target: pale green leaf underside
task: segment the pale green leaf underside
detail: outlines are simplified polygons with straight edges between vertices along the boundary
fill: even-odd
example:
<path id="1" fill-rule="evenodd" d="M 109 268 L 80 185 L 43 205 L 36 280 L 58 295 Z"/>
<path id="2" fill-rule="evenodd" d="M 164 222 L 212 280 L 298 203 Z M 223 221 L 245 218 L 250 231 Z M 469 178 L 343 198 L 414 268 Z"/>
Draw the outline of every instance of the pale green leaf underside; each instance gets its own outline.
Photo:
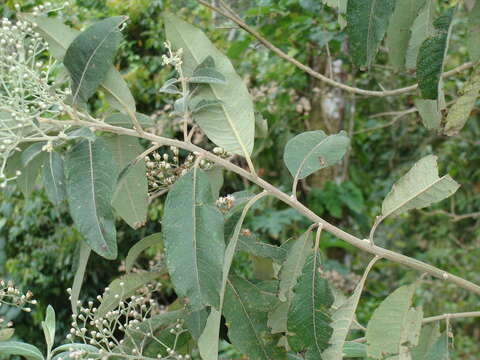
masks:
<path id="1" fill-rule="evenodd" d="M 437 100 L 419 99 L 414 100 L 415 105 L 417 108 L 423 124 L 426 128 L 430 130 L 437 129 L 440 127 L 442 116 L 439 110 L 439 104 Z"/>
<path id="2" fill-rule="evenodd" d="M 284 161 L 287 167 L 294 178 L 302 179 L 318 170 L 328 167 L 337 163 L 341 160 L 348 148 L 350 140 L 343 131 L 337 134 L 328 136 L 321 130 L 301 133 L 290 140 L 285 147 L 284 156 Z"/>
<path id="3" fill-rule="evenodd" d="M 42 354 L 38 348 L 32 345 L 26 343 L 15 341 L 6 341 L 4 342 L 0 342 L 0 354 L 8 356 L 9 355 L 16 355 L 24 357 L 31 360 L 43 360 L 44 358 Z"/>
<path id="4" fill-rule="evenodd" d="M 427 0 L 412 25 L 409 31 L 411 33 L 406 54 L 406 69 L 412 70 L 416 68 L 418 52 L 421 45 L 425 39 L 434 34 L 433 22 L 435 11 L 435 0 Z"/>
<path id="5" fill-rule="evenodd" d="M 440 201 L 452 195 L 461 186 L 453 180 L 448 174 L 440 178 L 438 174 L 437 160 L 436 156 L 428 155 L 417 162 L 398 182 L 393 185 L 392 189 L 386 197 L 382 205 L 382 218 L 392 215 L 397 215 L 413 209 L 418 209 L 423 208 Z"/>
<path id="6" fill-rule="evenodd" d="M 229 59 L 218 50 L 205 35 L 202 31 L 171 14 L 165 14 L 166 36 L 175 49 L 183 48 L 183 60 L 182 69 L 186 77 L 191 77 L 195 68 L 209 56 L 215 60 L 215 69 L 225 77 L 226 84 L 213 84 L 205 85 L 201 91 L 195 97 L 199 100 L 220 100 L 222 105 L 207 108 L 195 114 L 194 119 L 205 133 L 214 143 L 230 152 L 248 157 L 253 149 L 255 125 L 255 120 L 252 100 L 243 81 L 235 71 Z"/>

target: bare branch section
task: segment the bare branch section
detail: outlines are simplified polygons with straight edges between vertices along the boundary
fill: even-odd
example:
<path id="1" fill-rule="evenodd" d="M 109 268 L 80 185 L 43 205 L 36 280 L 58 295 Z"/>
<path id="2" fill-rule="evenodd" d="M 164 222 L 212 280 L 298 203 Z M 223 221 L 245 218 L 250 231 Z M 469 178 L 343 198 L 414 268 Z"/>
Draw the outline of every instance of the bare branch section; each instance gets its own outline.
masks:
<path id="1" fill-rule="evenodd" d="M 135 130 L 114 126 L 104 123 L 79 120 L 63 121 L 48 119 L 40 119 L 40 122 L 54 124 L 62 127 L 66 125 L 79 126 L 85 126 L 94 129 L 124 135 L 132 136 L 146 139 L 155 144 L 162 144 L 166 146 L 173 146 L 187 150 L 191 152 L 196 152 L 205 158 L 239 175 L 257 185 L 296 210 L 314 223 L 318 224 L 322 224 L 324 230 L 356 247 L 356 248 L 414 269 L 445 281 L 453 283 L 462 288 L 475 293 L 480 294 L 480 286 L 428 264 L 401 254 L 383 248 L 372 244 L 368 239 L 361 239 L 344 231 L 328 222 L 314 213 L 296 199 L 281 191 L 271 184 L 252 173 L 218 156 L 191 143 L 169 138 L 166 138 L 147 132 L 140 134 Z"/>
<path id="2" fill-rule="evenodd" d="M 276 54 L 281 58 L 291 63 L 309 75 L 331 86 L 336 87 L 350 93 L 366 96 L 381 97 L 394 96 L 408 93 L 414 91 L 418 88 L 418 84 L 411 85 L 406 87 L 390 90 L 374 91 L 376 90 L 367 90 L 350 86 L 336 81 L 314 70 L 310 67 L 302 63 L 290 56 L 274 45 L 255 30 L 248 25 L 230 10 L 224 10 L 211 4 L 204 0 L 197 0 L 199 3 L 232 21 L 259 41 L 267 48 Z M 467 62 L 454 69 L 443 73 L 441 77 L 445 78 L 449 77 L 471 68 L 477 64 L 474 62 Z"/>

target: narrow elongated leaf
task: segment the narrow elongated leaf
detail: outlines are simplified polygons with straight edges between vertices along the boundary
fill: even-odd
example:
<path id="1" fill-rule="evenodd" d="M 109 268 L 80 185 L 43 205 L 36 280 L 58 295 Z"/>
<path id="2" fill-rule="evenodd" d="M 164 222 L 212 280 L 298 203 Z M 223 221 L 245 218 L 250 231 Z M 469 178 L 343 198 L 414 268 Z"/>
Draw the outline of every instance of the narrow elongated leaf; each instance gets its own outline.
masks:
<path id="1" fill-rule="evenodd" d="M 473 61 L 480 61 L 480 2 L 476 1 L 474 8 L 469 12 L 468 17 L 468 29 L 467 46 L 469 53 L 470 59 Z"/>
<path id="2" fill-rule="evenodd" d="M 411 350 L 412 360 L 422 360 L 429 359 L 429 354 L 433 351 L 434 347 L 441 335 L 438 322 L 434 322 L 436 323 L 426 325 L 422 327 L 420 334 L 419 342 L 417 346 Z"/>
<path id="3" fill-rule="evenodd" d="M 441 16 L 435 20 L 433 24 L 435 28 L 435 34 L 426 39 L 422 44 L 419 49 L 417 61 L 417 74 L 418 84 L 423 98 L 436 100 L 439 96 L 441 81 L 441 77 L 448 48 L 449 36 L 454 12 L 454 8 L 450 8 Z"/>
<path id="4" fill-rule="evenodd" d="M 440 178 L 438 175 L 437 157 L 432 155 L 428 155 L 417 162 L 398 182 L 393 185 L 392 189 L 386 197 L 382 204 L 382 218 L 392 215 L 397 215 L 412 209 L 418 209 L 423 208 L 440 201 L 452 195 L 461 186 L 453 180 L 448 174 Z"/>
<path id="5" fill-rule="evenodd" d="M 209 84 L 204 86 L 195 97 L 198 101 L 203 100 L 218 100 L 222 102 L 222 106 L 216 107 L 209 107 L 204 110 L 195 114 L 194 119 L 213 142 L 227 151 L 244 156 L 248 158 L 253 149 L 255 122 L 253 103 L 244 82 L 235 71 L 229 59 L 218 50 L 200 30 L 171 14 L 164 15 L 167 38 L 175 49 L 183 48 L 183 60 L 182 69 L 186 77 L 191 77 L 195 69 L 209 56 L 214 60 L 215 68 L 225 79 L 226 84 Z"/>
<path id="6" fill-rule="evenodd" d="M 360 67 L 370 67 L 374 59 L 381 41 L 385 34 L 391 16 L 395 7 L 395 0 L 352 0 L 347 2 L 347 31 L 349 38 L 350 55 L 351 55 L 355 64 Z"/>
<path id="7" fill-rule="evenodd" d="M 294 137 L 286 145 L 284 153 L 284 161 L 291 174 L 297 179 L 302 179 L 316 171 L 338 163 L 344 155 L 348 148 L 350 140 L 344 131 L 334 135 L 327 136 L 322 130 L 305 132 Z"/>
<path id="8" fill-rule="evenodd" d="M 329 313 L 329 309 L 333 302 L 333 297 L 327 281 L 320 276 L 319 267 L 321 264 L 319 251 L 312 251 L 307 259 L 303 268 L 302 273 L 294 289 L 294 296 L 288 314 L 287 326 L 288 328 L 288 342 L 292 349 L 296 351 L 302 351 L 307 350 L 308 357 L 316 358 L 320 358 L 322 351 L 328 347 L 328 343 L 333 331 L 330 325 L 331 319 Z"/>
<path id="9" fill-rule="evenodd" d="M 464 86 L 462 90 L 462 96 L 460 96 L 449 110 L 445 126 L 444 133 L 449 136 L 456 135 L 463 128 L 469 117 L 474 107 L 480 92 L 480 67 L 478 67 L 470 79 Z"/>
<path id="10" fill-rule="evenodd" d="M 424 40 L 435 33 L 435 29 L 433 25 L 436 1 L 434 0 L 426 0 L 423 7 L 414 22 L 410 30 L 411 34 L 406 55 L 406 65 L 407 69 L 412 70 L 416 69 L 418 53 L 420 47 Z"/>
<path id="11" fill-rule="evenodd" d="M 144 238 L 139 241 L 134 245 L 130 249 L 125 260 L 125 265 L 127 273 L 131 271 L 136 260 L 141 253 L 145 250 L 151 247 L 155 246 L 162 245 L 162 237 L 161 233 L 155 233 Z"/>
<path id="12" fill-rule="evenodd" d="M 61 155 L 53 151 L 46 154 L 43 166 L 42 177 L 43 184 L 44 184 L 47 196 L 53 204 L 57 205 L 65 199 L 66 199 L 66 184 L 64 170 L 64 163 L 63 159 Z"/>
<path id="13" fill-rule="evenodd" d="M 35 360 L 43 360 L 44 358 L 42 354 L 38 348 L 32 345 L 26 343 L 15 341 L 7 341 L 3 342 L 0 342 L 0 354 L 6 356 L 11 355 L 15 355 L 24 357 L 28 359 Z"/>
<path id="14" fill-rule="evenodd" d="M 196 168 L 179 179 L 171 188 L 166 199 L 163 222 L 164 243 L 167 259 L 167 264 L 172 282 L 178 295 L 188 297 L 190 306 L 195 310 L 205 305 L 219 306 L 219 295 L 221 286 L 223 259 L 225 246 L 224 240 L 223 217 L 214 204 L 214 200 L 208 178 L 202 171 Z"/>
<path id="15" fill-rule="evenodd" d="M 71 292 L 70 297 L 71 306 L 73 314 L 77 314 L 78 310 L 78 302 L 87 266 L 91 253 L 91 248 L 82 240 L 79 245 L 78 254 L 78 261 L 77 268 L 75 274 Z"/>
<path id="16" fill-rule="evenodd" d="M 395 10 L 390 21 L 387 33 L 386 44 L 389 50 L 389 60 L 396 70 L 402 70 L 405 66 L 406 56 L 407 50 L 411 35 L 410 29 L 412 26 L 420 10 L 424 5 L 427 0 L 396 0 Z"/>
<path id="17" fill-rule="evenodd" d="M 80 343 L 70 343 L 59 346 L 54 349 L 52 354 L 57 354 L 51 360 L 58 360 L 67 359 L 72 357 L 74 352 L 80 350 L 84 351 L 90 358 L 94 359 L 98 358 L 98 355 L 99 349 L 94 346 L 86 344 Z"/>
<path id="18" fill-rule="evenodd" d="M 212 307 L 204 328 L 202 333 L 198 341 L 198 346 L 201 357 L 204 360 L 218 360 L 219 336 L 221 317 L 222 316 L 221 312 Z"/>
<path id="19" fill-rule="evenodd" d="M 229 330 L 228 335 L 234 346 L 240 351 L 247 355 L 249 359 L 256 360 L 281 360 L 286 359 L 286 355 L 283 349 L 277 346 L 280 336 L 271 334 L 267 326 L 267 313 L 270 308 L 275 306 L 277 300 L 274 294 L 267 293 L 257 286 L 246 280 L 236 277 L 231 277 L 227 284 L 224 313 Z"/>
<path id="20" fill-rule="evenodd" d="M 144 225 L 146 221 L 148 208 L 148 185 L 146 175 L 146 167 L 144 161 L 139 161 L 129 169 L 128 173 L 119 180 L 116 186 L 112 201 L 112 205 L 118 215 L 133 228 L 136 229 Z M 115 135 L 106 139 L 106 140 L 114 156 L 118 169 L 123 169 L 142 153 L 144 149 L 136 138 L 124 135 Z"/>
<path id="21" fill-rule="evenodd" d="M 111 203 L 118 173 L 118 169 L 114 161 L 113 154 L 105 141 L 100 137 L 94 142 L 84 140 L 78 143 L 67 155 L 65 159 L 65 166 L 67 190 L 67 196 L 71 215 L 77 228 L 93 251 L 106 258 L 113 259 L 117 257 L 116 231 L 111 207 Z"/>
<path id="22" fill-rule="evenodd" d="M 437 100 L 419 99 L 415 99 L 415 105 L 417 108 L 423 124 L 429 130 L 433 129 L 437 129 L 440 127 L 442 116 L 439 110 L 439 104 Z"/>
<path id="23" fill-rule="evenodd" d="M 46 316 L 44 321 L 42 322 L 42 326 L 44 333 L 45 338 L 48 349 L 51 350 L 53 346 L 55 338 L 56 325 L 55 323 L 56 321 L 55 312 L 52 306 L 48 305 L 46 312 Z"/>
<path id="24" fill-rule="evenodd" d="M 399 287 L 383 301 L 374 312 L 368 324 L 366 335 L 368 357 L 375 359 L 383 359 L 386 357 L 394 355 L 405 355 L 410 349 L 418 344 L 423 313 L 421 309 L 412 308 L 412 300 L 416 288 L 416 284 Z"/>

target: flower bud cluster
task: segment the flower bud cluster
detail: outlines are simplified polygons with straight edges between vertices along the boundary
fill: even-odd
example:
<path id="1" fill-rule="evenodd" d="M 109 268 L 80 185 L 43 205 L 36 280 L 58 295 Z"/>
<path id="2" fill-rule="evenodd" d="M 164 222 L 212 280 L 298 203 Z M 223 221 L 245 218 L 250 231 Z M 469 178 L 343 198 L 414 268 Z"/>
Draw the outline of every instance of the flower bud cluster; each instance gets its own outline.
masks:
<path id="1" fill-rule="evenodd" d="M 326 279 L 329 283 L 336 288 L 345 292 L 349 292 L 353 291 L 362 277 L 354 273 L 348 273 L 347 275 L 343 275 L 338 272 L 334 270 L 329 270 L 327 271 L 322 271 L 321 274 L 322 278 Z"/>
<path id="2" fill-rule="evenodd" d="M 33 293 L 30 291 L 28 291 L 24 294 L 16 287 L 12 281 L 0 280 L 0 308 L 4 305 L 16 307 L 26 312 L 31 312 L 32 310 L 31 306 L 37 304 L 37 301 L 33 297 Z M 0 317 L 0 329 L 13 326 L 13 324 Z"/>
<path id="3" fill-rule="evenodd" d="M 224 197 L 220 197 L 216 202 L 216 205 L 222 213 L 226 213 L 227 212 L 234 206 L 235 197 L 231 194 Z"/>
<path id="4" fill-rule="evenodd" d="M 171 42 L 167 40 L 164 44 L 168 52 L 168 54 L 162 56 L 162 64 L 165 65 L 170 65 L 170 64 L 176 68 L 177 69 L 179 69 L 182 64 L 182 61 L 183 49 L 181 48 L 176 51 L 173 51 L 172 48 Z"/>

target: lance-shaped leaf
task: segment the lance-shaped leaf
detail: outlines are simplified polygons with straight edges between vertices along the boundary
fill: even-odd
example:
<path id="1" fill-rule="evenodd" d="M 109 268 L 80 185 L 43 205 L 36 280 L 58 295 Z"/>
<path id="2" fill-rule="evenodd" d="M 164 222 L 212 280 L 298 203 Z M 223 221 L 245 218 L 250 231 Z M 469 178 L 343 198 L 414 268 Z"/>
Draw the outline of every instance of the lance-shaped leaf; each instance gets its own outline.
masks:
<path id="1" fill-rule="evenodd" d="M 122 23 L 126 21 L 125 17 L 120 16 L 105 19 L 92 25 L 80 34 L 72 41 L 67 50 L 63 61 L 71 76 L 72 80 L 72 94 L 74 103 L 79 102 L 86 103 L 90 97 L 94 94 L 98 87 L 106 77 L 109 70 L 112 65 L 116 53 L 122 39 L 119 27 Z"/>
<path id="2" fill-rule="evenodd" d="M 461 92 L 464 93 L 455 102 L 453 106 L 450 109 L 447 116 L 444 133 L 449 136 L 456 135 L 463 128 L 469 117 L 474 107 L 480 91 L 480 67 L 477 67 L 476 71 L 464 86 Z"/>
<path id="3" fill-rule="evenodd" d="M 112 200 L 112 205 L 118 215 L 133 228 L 136 229 L 145 224 L 147 216 L 148 206 L 148 185 L 146 177 L 146 169 L 145 162 L 142 160 L 133 165 L 129 170 L 118 182 Z M 141 154 L 144 150 L 136 138 L 124 135 L 115 135 L 106 139 L 114 156 L 118 169 L 123 169 Z"/>
<path id="4" fill-rule="evenodd" d="M 64 161 L 61 155 L 51 150 L 46 156 L 43 165 L 42 179 L 46 192 L 47 196 L 53 204 L 57 205 L 65 199 L 66 199 L 66 184 L 64 170 Z"/>
<path id="5" fill-rule="evenodd" d="M 294 289 L 294 297 L 288 313 L 287 327 L 288 329 L 288 342 L 292 349 L 296 351 L 302 351 L 307 350 L 308 357 L 316 358 L 320 358 L 322 351 L 328 347 L 328 343 L 333 331 L 330 325 L 331 321 L 329 310 L 334 300 L 330 289 L 327 280 L 320 276 L 319 268 L 321 264 L 320 255 L 319 251 L 313 251 L 306 260 L 302 273 Z"/>
<path id="6" fill-rule="evenodd" d="M 368 324 L 366 333 L 367 345 L 367 351 L 369 358 L 376 359 L 385 359 L 385 357 L 396 355 L 403 359 L 410 349 L 418 344 L 423 314 L 421 308 L 416 309 L 412 307 L 413 296 L 416 288 L 416 284 L 399 287 L 383 301 L 374 312 Z"/>
<path id="7" fill-rule="evenodd" d="M 332 323 L 333 333 L 329 342 L 330 346 L 322 353 L 322 360 L 342 360 L 345 349 L 344 349 L 348 333 L 354 320 L 356 311 L 364 285 L 370 270 L 378 259 L 376 256 L 368 265 L 360 281 L 355 289 L 353 294 L 337 309 L 332 313 Z"/>
<path id="8" fill-rule="evenodd" d="M 426 0 L 396 0 L 395 10 L 390 21 L 387 33 L 386 44 L 389 50 L 389 62 L 398 70 L 405 68 L 406 55 L 411 34 L 410 30 L 420 10 L 425 4 Z"/>
<path id="9" fill-rule="evenodd" d="M 15 355 L 23 357 L 27 359 L 34 360 L 45 360 L 42 354 L 38 348 L 32 345 L 26 343 L 15 341 L 6 341 L 4 342 L 0 342 L 0 354 L 8 357 L 10 355 Z"/>
<path id="10" fill-rule="evenodd" d="M 407 69 L 412 70 L 416 68 L 418 53 L 420 47 L 424 40 L 435 33 L 435 29 L 433 25 L 436 2 L 435 0 L 427 0 L 424 4 L 413 24 L 409 30 L 411 34 L 406 55 L 406 65 Z"/>
<path id="11" fill-rule="evenodd" d="M 255 122 L 253 103 L 244 82 L 235 71 L 229 59 L 218 50 L 205 35 L 202 31 L 171 14 L 164 15 L 167 38 L 175 49 L 183 48 L 182 67 L 184 75 L 189 78 L 193 76 L 194 71 L 206 58 L 211 57 L 215 65 L 215 70 L 225 78 L 225 84 L 209 83 L 202 87 L 195 97 L 197 101 L 204 100 L 209 101 L 216 100 L 220 101 L 222 105 L 208 107 L 194 115 L 194 119 L 213 142 L 227 151 L 244 156 L 248 159 L 253 149 Z"/>
<path id="12" fill-rule="evenodd" d="M 434 322 L 436 323 L 426 325 L 422 327 L 418 344 L 411 352 L 412 360 L 434 359 L 431 357 L 429 355 L 435 347 L 435 343 L 436 344 L 441 335 L 439 329 L 439 322 Z"/>
<path id="13" fill-rule="evenodd" d="M 111 204 L 118 174 L 118 169 L 113 158 L 113 154 L 105 141 L 100 137 L 94 142 L 84 140 L 78 143 L 67 155 L 65 159 L 65 167 L 67 191 L 67 197 L 72 217 L 76 227 L 87 243 L 96 253 L 108 259 L 114 259 L 117 255 L 116 230 Z"/>
<path id="14" fill-rule="evenodd" d="M 81 241 L 78 246 L 78 251 L 76 252 L 78 255 L 77 259 L 75 259 L 77 263 L 76 265 L 76 269 L 70 295 L 70 301 L 73 315 L 78 313 L 78 300 L 79 300 L 86 269 L 91 253 L 91 248 L 83 241 Z"/>
<path id="15" fill-rule="evenodd" d="M 454 8 L 450 8 L 441 16 L 435 20 L 433 24 L 435 28 L 435 34 L 424 41 L 420 47 L 417 60 L 417 74 L 418 84 L 423 98 L 434 100 L 438 98 L 441 84 L 441 77 L 448 48 L 449 36 L 454 12 Z"/>
<path id="16" fill-rule="evenodd" d="M 223 259 L 225 247 L 224 238 L 223 216 L 215 206 L 208 178 L 202 171 L 196 168 L 179 179 L 171 188 L 167 196 L 162 224 L 163 225 L 164 243 L 167 259 L 167 264 L 173 285 L 177 294 L 188 298 L 192 309 L 197 309 L 205 305 L 219 306 L 219 295 L 221 286 Z"/>
<path id="17" fill-rule="evenodd" d="M 321 130 L 301 133 L 290 140 L 285 147 L 284 156 L 284 161 L 291 174 L 296 179 L 302 179 L 320 169 L 328 167 L 337 163 L 341 160 L 348 148 L 350 140 L 344 131 L 337 134 L 328 136 Z"/>
<path id="18" fill-rule="evenodd" d="M 132 269 L 138 256 L 145 250 L 151 247 L 156 246 L 160 246 L 163 248 L 162 238 L 161 233 L 155 233 L 144 238 L 139 241 L 134 245 L 130 249 L 127 255 L 125 260 L 125 264 L 126 272 L 129 273 Z"/>
<path id="19" fill-rule="evenodd" d="M 423 124 L 429 130 L 433 129 L 437 129 L 440 127 L 442 116 L 439 110 L 439 104 L 437 100 L 420 99 L 416 99 L 414 103 L 417 108 Z"/>
<path id="20" fill-rule="evenodd" d="M 286 354 L 284 350 L 277 345 L 280 336 L 271 334 L 267 325 L 267 313 L 278 301 L 274 294 L 265 291 L 260 287 L 246 280 L 236 277 L 232 277 L 228 280 L 225 298 L 225 303 L 224 314 L 228 328 L 228 335 L 234 346 L 240 351 L 247 355 L 249 359 L 256 360 L 282 360 L 286 359 Z"/>
<path id="21" fill-rule="evenodd" d="M 385 34 L 391 16 L 395 7 L 395 0 L 371 0 L 353 1 L 347 2 L 347 31 L 349 39 L 350 54 L 355 64 L 360 67 L 369 67 L 373 61 L 377 52 L 379 46 Z"/>
<path id="22" fill-rule="evenodd" d="M 469 12 L 468 17 L 468 27 L 467 46 L 469 53 L 470 59 L 473 61 L 480 61 L 480 2 L 476 1 L 474 8 Z"/>
<path id="23" fill-rule="evenodd" d="M 45 340 L 48 348 L 49 353 L 50 352 L 53 346 L 55 338 L 56 324 L 55 325 L 56 319 L 55 312 L 52 306 L 48 305 L 46 312 L 46 316 L 44 321 L 42 321 L 42 326 L 44 333 Z"/>
<path id="24" fill-rule="evenodd" d="M 417 162 L 398 182 L 393 185 L 391 190 L 382 203 L 382 218 L 392 215 L 397 215 L 412 209 L 418 209 L 423 208 L 440 201 L 452 195 L 461 186 L 453 180 L 448 174 L 440 178 L 438 175 L 437 157 L 432 155 L 428 155 Z"/>

